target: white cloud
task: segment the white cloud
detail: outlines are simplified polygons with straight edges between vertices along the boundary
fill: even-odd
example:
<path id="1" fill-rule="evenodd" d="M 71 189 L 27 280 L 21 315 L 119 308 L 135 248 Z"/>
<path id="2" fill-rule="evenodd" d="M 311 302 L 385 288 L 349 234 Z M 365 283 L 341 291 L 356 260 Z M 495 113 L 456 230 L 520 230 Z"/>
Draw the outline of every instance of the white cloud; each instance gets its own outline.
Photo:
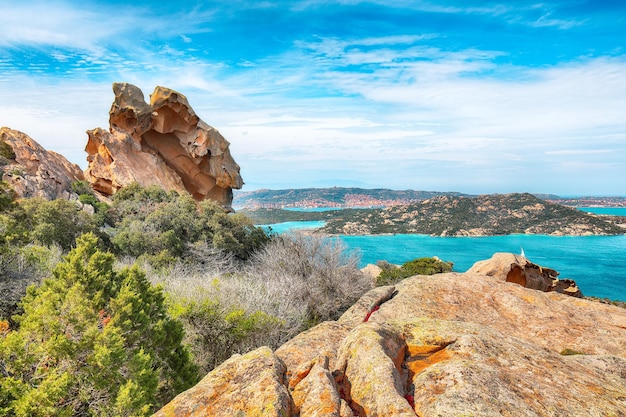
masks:
<path id="1" fill-rule="evenodd" d="M 534 178 L 546 189 L 533 191 L 561 191 L 551 187 L 580 175 L 576 170 L 595 169 L 607 177 L 621 169 L 626 158 L 626 125 L 623 114 L 626 103 L 626 61 L 625 57 L 588 59 L 535 68 L 497 64 L 504 52 L 473 49 L 447 50 L 433 47 L 429 41 L 441 35 L 434 34 L 305 39 L 283 53 L 252 59 L 243 56 L 237 69 L 177 47 L 174 38 L 187 48 L 195 33 L 208 29 L 200 24 L 213 18 L 214 11 L 191 11 L 190 17 L 200 16 L 171 33 L 163 33 L 149 14 L 119 12 L 110 15 L 58 3 L 46 16 L 45 3 L 39 3 L 26 26 L 26 7 L 16 3 L 9 7 L 0 6 L 0 22 L 12 34 L 0 37 L 0 47 L 27 44 L 33 47 L 53 46 L 50 56 L 59 62 L 75 64 L 77 73 L 61 79 L 45 73 L 45 66 L 32 65 L 30 74 L 20 75 L 6 58 L 0 58 L 0 123 L 25 132 L 44 145 L 84 165 L 85 129 L 108 126 L 108 111 L 113 97 L 110 86 L 113 81 L 128 81 L 142 88 L 147 98 L 156 84 L 170 87 L 186 95 L 199 116 L 225 134 L 248 182 L 274 184 L 283 181 L 300 181 L 300 187 L 317 177 L 329 178 L 340 168 L 342 177 L 376 186 L 453 189 L 447 183 L 478 187 L 517 185 Z M 163 40 L 154 50 L 145 45 L 124 45 L 120 35 L 139 28 L 141 37 L 151 33 Z M 515 10 L 503 6 L 481 9 L 439 5 L 441 13 L 488 13 L 509 18 Z M 540 16 L 548 16 L 549 9 L 539 9 Z"/>

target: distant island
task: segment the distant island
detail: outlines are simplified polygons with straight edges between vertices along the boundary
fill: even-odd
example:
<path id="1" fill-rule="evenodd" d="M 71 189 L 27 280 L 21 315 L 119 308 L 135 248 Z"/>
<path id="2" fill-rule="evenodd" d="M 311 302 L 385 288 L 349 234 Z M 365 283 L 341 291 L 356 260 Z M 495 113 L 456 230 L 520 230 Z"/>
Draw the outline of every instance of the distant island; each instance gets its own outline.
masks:
<path id="1" fill-rule="evenodd" d="M 473 196 L 432 192 L 435 196 L 425 199 L 415 199 L 413 203 L 384 206 L 377 208 L 351 208 L 313 212 L 268 208 L 241 209 L 258 224 L 271 224 L 289 221 L 309 221 L 322 220 L 327 223 L 317 231 L 326 234 L 361 235 L 376 234 L 424 234 L 438 236 L 481 236 L 515 234 L 578 235 L 617 235 L 626 233 L 626 218 L 617 216 L 600 216 L 588 213 L 526 193 L 500 194 Z M 289 201 L 284 207 L 305 207 L 303 201 L 294 199 L 298 195 L 314 196 L 311 188 L 301 193 L 295 190 L 285 193 L 275 193 L 270 199 L 275 203 Z M 423 192 L 394 192 L 390 190 L 376 190 L 376 201 L 381 202 L 389 197 L 416 196 Z M 354 193 L 352 189 L 333 189 L 334 193 L 325 200 L 338 202 L 338 195 L 369 195 L 366 193 Z M 268 197 L 273 194 L 266 190 L 264 195 Z M 317 195 L 315 201 L 324 200 Z M 238 196 L 233 201 L 238 203 Z"/>
<path id="2" fill-rule="evenodd" d="M 279 190 L 263 189 L 251 191 L 234 191 L 233 207 L 250 209 L 267 208 L 363 208 L 386 207 L 400 205 L 406 205 L 440 196 L 476 197 L 478 195 L 450 192 L 382 189 L 384 188 L 369 189 L 353 187 L 333 187 L 329 188 L 317 188 L 285 189 Z M 612 196 L 597 196 L 563 197 L 553 194 L 532 194 L 537 198 L 558 204 L 574 207 L 626 207 L 626 197 Z"/>
<path id="3" fill-rule="evenodd" d="M 395 205 L 405 205 L 417 201 L 421 201 L 442 195 L 459 196 L 470 196 L 470 195 L 457 192 L 447 192 L 404 190 L 351 188 L 337 187 L 329 188 L 309 188 L 276 190 L 264 189 L 246 192 L 235 191 L 233 201 L 233 207 L 253 209 L 262 208 L 361 208 L 384 207 Z"/>

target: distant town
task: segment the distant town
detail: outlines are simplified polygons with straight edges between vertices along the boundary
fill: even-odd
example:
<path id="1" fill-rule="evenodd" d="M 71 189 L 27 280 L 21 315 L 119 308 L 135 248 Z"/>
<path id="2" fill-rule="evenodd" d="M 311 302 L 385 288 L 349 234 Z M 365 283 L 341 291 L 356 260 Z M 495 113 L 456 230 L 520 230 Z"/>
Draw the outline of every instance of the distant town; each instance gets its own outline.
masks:
<path id="1" fill-rule="evenodd" d="M 626 207 L 626 197 L 600 197 L 588 196 L 586 197 L 564 198 L 546 198 L 547 201 L 563 205 L 575 207 Z"/>
<path id="2" fill-rule="evenodd" d="M 406 205 L 426 200 L 435 197 L 445 195 L 464 197 L 477 197 L 472 195 L 455 192 L 444 192 L 400 190 L 348 188 L 333 187 L 331 188 L 272 190 L 261 190 L 246 192 L 236 192 L 233 201 L 233 206 L 251 209 L 266 208 L 282 209 L 313 208 L 377 208 Z M 598 196 L 566 197 L 550 194 L 535 194 L 536 197 L 549 202 L 572 207 L 626 207 L 626 197 L 604 197 Z"/>

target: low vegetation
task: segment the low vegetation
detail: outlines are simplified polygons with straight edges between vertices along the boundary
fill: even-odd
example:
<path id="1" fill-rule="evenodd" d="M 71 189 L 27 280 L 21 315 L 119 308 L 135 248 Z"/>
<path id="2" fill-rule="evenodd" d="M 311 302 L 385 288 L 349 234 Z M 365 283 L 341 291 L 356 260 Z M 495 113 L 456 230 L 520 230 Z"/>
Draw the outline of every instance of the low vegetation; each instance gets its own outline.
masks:
<path id="1" fill-rule="evenodd" d="M 576 235 L 587 234 L 609 235 L 626 233 L 626 229 L 619 226 L 619 220 L 594 215 L 572 208 L 542 200 L 530 194 L 515 193 L 502 195 L 483 195 L 475 197 L 442 195 L 410 204 L 397 205 L 384 208 L 336 210 L 320 212 L 297 212 L 285 210 L 264 208 L 245 212 L 259 224 L 268 224 L 291 221 L 324 220 L 327 224 L 319 230 L 325 234 L 423 234 L 441 236 L 467 236 L 502 235 L 515 233 Z"/>
<path id="2" fill-rule="evenodd" d="M 22 301 L 24 313 L 15 317 L 16 329 L 5 333 L 0 339 L 0 413 L 4 415 L 27 416 L 82 415 L 113 415 L 136 416 L 145 415 L 197 381 L 197 370 L 182 342 L 183 331 L 181 324 L 167 315 L 162 289 L 151 285 L 137 267 L 113 271 L 114 255 L 99 250 L 97 236 L 87 233 L 78 239 L 76 247 L 55 268 L 51 277 L 44 279 L 39 287 L 31 286 Z"/>
<path id="3" fill-rule="evenodd" d="M 322 321 L 337 318 L 374 284 L 358 268 L 358 259 L 336 240 L 298 234 L 269 236 L 241 214 L 227 214 L 213 202 L 195 203 L 190 197 L 135 185 L 122 189 L 109 204 L 98 201 L 89 189 L 78 183 L 73 186 L 79 201 L 16 200 L 9 186 L 0 187 L 0 309 L 0 415 L 25 416 L 104 415 L 147 416 L 233 354 L 265 345 L 275 348 L 302 331 Z M 95 210 L 82 209 L 87 204 Z"/>
<path id="4" fill-rule="evenodd" d="M 451 272 L 454 265 L 450 262 L 445 262 L 435 257 L 430 258 L 420 258 L 409 261 L 405 263 L 401 266 L 397 267 L 386 262 L 379 262 L 378 265 L 382 270 L 375 280 L 377 286 L 390 285 L 394 284 L 406 278 L 417 275 L 432 275 L 440 273 Z"/>

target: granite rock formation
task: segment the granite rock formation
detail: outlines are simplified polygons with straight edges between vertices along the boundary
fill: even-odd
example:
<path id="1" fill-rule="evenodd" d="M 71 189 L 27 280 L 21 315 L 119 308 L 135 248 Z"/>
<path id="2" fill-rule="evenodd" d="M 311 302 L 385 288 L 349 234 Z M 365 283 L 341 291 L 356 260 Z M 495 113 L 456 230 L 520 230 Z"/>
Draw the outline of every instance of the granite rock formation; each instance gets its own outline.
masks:
<path id="1" fill-rule="evenodd" d="M 63 156 L 55 152 L 44 149 L 41 145 L 24 133 L 3 126 L 0 130 L 0 144 L 3 150 L 1 160 L 0 169 L 3 181 L 7 182 L 14 189 L 18 196 L 23 198 L 38 197 L 50 200 L 61 198 L 69 199 L 72 194 L 71 189 L 72 183 L 84 179 L 82 170 L 78 165 L 71 163 Z"/>
<path id="2" fill-rule="evenodd" d="M 110 124 L 109 131 L 99 128 L 87 131 L 89 138 L 86 147 L 88 165 L 85 176 L 94 189 L 106 196 L 110 196 L 123 186 L 136 182 L 144 186 L 158 185 L 166 189 L 190 193 L 197 200 L 212 199 L 229 208 L 232 202 L 232 190 L 241 188 L 243 183 L 239 170 L 229 151 L 229 143 L 218 131 L 201 120 L 192 109 L 185 96 L 170 89 L 157 86 L 150 98 L 150 104 L 146 103 L 142 91 L 134 85 L 116 82 L 113 86 L 115 98 L 110 111 Z"/>
<path id="3" fill-rule="evenodd" d="M 516 255 L 509 253 L 496 253 L 488 260 L 476 262 L 467 272 L 491 276 L 495 277 L 506 282 L 513 282 L 525 287 L 546 292 L 553 291 L 580 298 L 584 296 L 573 280 L 569 279 L 562 279 L 557 278 L 559 273 L 552 269 L 540 266 L 531 262 L 522 255 Z"/>
<path id="4" fill-rule="evenodd" d="M 412 277 L 392 286 L 376 288 L 367 293 L 337 321 L 322 323 L 290 340 L 274 352 L 262 348 L 242 356 L 235 356 L 208 374 L 199 385 L 178 396 L 155 416 L 208 416 L 231 415 L 262 416 L 418 416 L 422 417 L 471 415 L 482 416 L 539 416 L 626 415 L 626 309 L 553 292 L 536 291 L 492 276 L 467 272 Z"/>

